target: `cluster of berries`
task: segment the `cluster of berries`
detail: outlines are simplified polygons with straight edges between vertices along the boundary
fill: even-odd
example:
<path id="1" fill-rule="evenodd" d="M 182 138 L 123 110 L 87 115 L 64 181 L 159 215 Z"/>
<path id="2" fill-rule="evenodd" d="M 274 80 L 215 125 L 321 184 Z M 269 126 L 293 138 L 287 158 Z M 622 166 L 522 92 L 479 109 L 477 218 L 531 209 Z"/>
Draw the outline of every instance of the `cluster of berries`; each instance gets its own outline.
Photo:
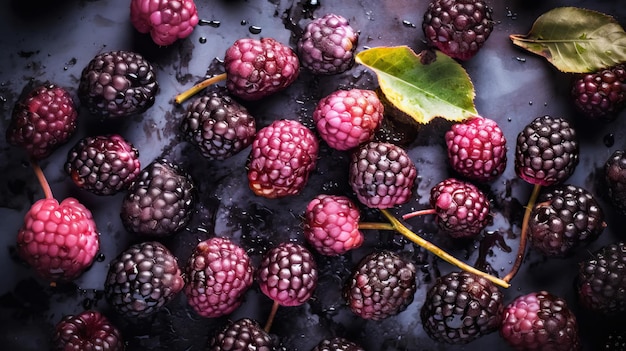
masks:
<path id="1" fill-rule="evenodd" d="M 385 108 L 375 91 L 363 89 L 338 90 L 320 99 L 312 115 L 317 133 L 295 120 L 277 120 L 257 131 L 255 119 L 240 101 L 259 100 L 289 87 L 297 78 L 302 67 L 319 76 L 341 73 L 352 67 L 358 36 L 346 19 L 333 13 L 309 22 L 295 50 L 271 38 L 237 40 L 224 54 L 226 89 L 198 97 L 188 107 L 180 126 L 183 137 L 208 159 L 224 160 L 251 146 L 247 164 L 249 187 L 256 195 L 272 199 L 300 194 L 315 168 L 321 138 L 332 149 L 350 152 L 349 183 L 359 204 L 345 196 L 322 194 L 309 201 L 304 218 L 304 238 L 321 255 L 339 256 L 363 244 L 359 206 L 384 210 L 409 202 L 419 171 L 403 147 L 374 138 L 383 121 Z M 199 242 L 183 267 L 162 242 L 150 240 L 130 246 L 111 261 L 104 286 L 106 299 L 118 314 L 128 318 L 144 318 L 162 309 L 181 291 L 196 313 L 208 319 L 227 315 L 238 309 L 254 281 L 275 306 L 296 306 L 306 303 L 315 292 L 319 271 L 313 254 L 303 245 L 285 242 L 267 251 L 255 269 L 245 250 L 228 239 L 216 237 Z M 429 289 L 420 313 L 425 332 L 437 342 L 466 343 L 495 330 L 515 349 L 581 349 L 576 318 L 563 299 L 542 290 L 517 297 L 505 307 L 503 294 L 490 280 L 466 270 L 440 276 Z M 575 131 L 565 119 L 542 115 L 531 122 L 517 135 L 514 168 L 519 178 L 536 186 L 523 223 L 519 259 L 523 254 L 526 230 L 532 247 L 547 256 L 567 256 L 581 243 L 595 240 L 606 226 L 601 208 L 590 192 L 574 185 L 563 184 L 577 166 L 579 147 Z M 178 166 L 160 158 L 141 169 L 138 149 L 118 134 L 82 138 L 70 151 L 64 169 L 78 187 L 102 196 L 127 191 L 120 211 L 122 224 L 132 233 L 159 238 L 177 233 L 188 224 L 197 194 L 192 178 Z M 506 169 L 506 139 L 495 121 L 478 116 L 453 125 L 445 135 L 448 163 L 455 176 L 443 180 L 430 189 L 430 209 L 405 214 L 405 219 L 424 214 L 435 214 L 439 229 L 454 238 L 477 238 L 490 223 L 490 201 L 480 187 L 498 178 Z M 18 253 L 41 277 L 55 282 L 75 279 L 91 265 L 99 249 L 99 235 L 90 211 L 72 197 L 58 203 L 47 189 L 45 198 L 32 205 L 18 234 Z M 77 94 L 90 113 L 104 119 L 116 119 L 144 112 L 154 103 L 159 87 L 151 64 L 135 52 L 113 51 L 97 55 L 82 72 Z M 343 296 L 352 312 L 364 319 L 379 320 L 401 313 L 415 299 L 416 264 L 396 252 L 383 250 L 367 254 L 356 266 L 344 287 Z M 24 148 L 33 161 L 44 159 L 70 138 L 76 129 L 77 111 L 67 90 L 51 84 L 38 87 L 16 105 L 7 134 L 8 141 Z M 452 57 L 466 61 L 475 55 L 494 29 L 489 7 L 481 0 L 433 0 L 424 16 L 423 29 L 429 43 Z M 608 246 L 581 264 L 577 285 L 582 305 L 601 313 L 622 313 L 626 306 L 623 243 Z M 131 1 L 131 20 L 137 31 L 150 34 L 157 45 L 169 45 L 191 33 L 199 18 L 193 1 Z M 105 350 L 123 350 L 122 333 L 97 311 L 87 311 L 75 316 L 67 316 L 57 325 L 54 343 L 58 349 L 81 348 L 85 340 Z M 576 106 L 593 118 L 614 112 L 624 104 L 624 67 L 620 66 L 581 78 L 575 85 Z M 209 340 L 209 350 L 274 349 L 275 342 L 269 333 L 271 318 L 263 329 L 255 320 L 245 318 L 229 323 Z M 626 207 L 626 156 L 617 152 L 605 163 L 610 196 L 621 211 Z M 361 346 L 341 337 L 321 341 L 314 350 L 362 350 Z M 216 80 L 216 76 L 177 97 L 179 103 Z M 539 186 L 552 187 L 540 195 Z"/>

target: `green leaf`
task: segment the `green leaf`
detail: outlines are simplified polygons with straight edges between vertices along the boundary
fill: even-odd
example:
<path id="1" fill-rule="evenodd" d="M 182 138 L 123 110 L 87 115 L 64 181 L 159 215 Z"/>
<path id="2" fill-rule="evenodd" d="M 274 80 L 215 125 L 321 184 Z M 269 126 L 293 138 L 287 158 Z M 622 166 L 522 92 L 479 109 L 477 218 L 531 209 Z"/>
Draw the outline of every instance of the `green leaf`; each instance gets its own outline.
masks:
<path id="1" fill-rule="evenodd" d="M 574 73 L 593 72 L 626 61 L 626 33 L 613 17 L 599 12 L 573 7 L 559 7 L 551 10 L 538 17 L 528 34 L 524 35 L 516 34 L 510 35 L 510 39 L 518 46 L 545 58 L 560 71 Z"/>
<path id="2" fill-rule="evenodd" d="M 453 121 L 460 121 L 477 114 L 473 101 L 475 96 L 473 85 L 467 73 L 459 63 L 446 55 L 436 50 L 434 60 L 424 57 L 425 53 L 417 54 L 405 45 L 396 47 L 376 47 L 359 52 L 356 57 L 356 62 L 365 65 L 376 73 L 379 85 L 388 100 L 399 109 L 409 115 L 419 123 L 427 123 L 435 117 L 440 117 Z"/>

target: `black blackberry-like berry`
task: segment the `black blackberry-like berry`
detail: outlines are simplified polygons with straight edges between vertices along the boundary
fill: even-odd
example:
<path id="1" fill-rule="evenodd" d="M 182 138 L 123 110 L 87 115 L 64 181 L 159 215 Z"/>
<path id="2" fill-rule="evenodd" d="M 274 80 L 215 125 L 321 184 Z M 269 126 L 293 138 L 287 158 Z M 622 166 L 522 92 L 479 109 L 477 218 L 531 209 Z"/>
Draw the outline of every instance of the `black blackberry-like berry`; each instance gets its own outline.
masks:
<path id="1" fill-rule="evenodd" d="M 364 144 L 352 152 L 349 168 L 349 182 L 359 201 L 370 208 L 390 208 L 409 201 L 417 175 L 417 169 L 405 150 L 394 144 L 373 141 Z"/>
<path id="2" fill-rule="evenodd" d="M 273 351 L 275 348 L 275 343 L 271 336 L 254 320 L 247 318 L 243 318 L 234 322 L 230 322 L 220 331 L 209 340 L 207 351 L 248 351 L 252 350 L 259 351 Z"/>
<path id="3" fill-rule="evenodd" d="M 310 351 L 366 351 L 362 347 L 355 343 L 351 341 L 341 337 L 335 337 L 323 340 L 314 348 Z"/>
<path id="4" fill-rule="evenodd" d="M 122 203 L 121 215 L 122 223 L 128 231 L 142 235 L 159 237 L 171 235 L 183 229 L 189 222 L 195 202 L 196 190 L 193 182 L 190 176 L 176 165 L 163 159 L 159 159 L 154 161 L 142 170 L 136 180 L 131 186 Z"/>
<path id="5" fill-rule="evenodd" d="M 515 153 L 515 171 L 520 178 L 531 184 L 548 186 L 563 182 L 573 173 L 579 161 L 579 144 L 576 131 L 565 119 L 546 115 L 534 119 L 518 134 Z"/>
<path id="6" fill-rule="evenodd" d="M 528 230 L 531 246 L 546 256 L 567 256 L 577 246 L 583 242 L 590 242 L 598 238 L 606 226 L 602 209 L 591 193 L 580 187 L 569 184 L 555 187 L 541 194 L 531 212 Z"/>
<path id="7" fill-rule="evenodd" d="M 189 107 L 181 123 L 181 130 L 186 140 L 198 148 L 201 154 L 208 159 L 223 160 L 236 154 L 252 143 L 256 132 L 256 123 L 254 118 L 244 106 L 240 104 L 231 97 L 220 92 L 213 92 L 208 95 L 196 99 Z"/>
<path id="8" fill-rule="evenodd" d="M 612 120 L 617 117 L 617 113 L 623 109 L 626 104 L 626 65 L 622 64 L 621 64 L 591 73 L 585 74 L 575 80 L 572 86 L 571 94 L 574 100 L 574 106 L 585 116 L 593 120 Z"/>
<path id="9" fill-rule="evenodd" d="M 176 257 L 161 243 L 153 241 L 148 241 L 132 245 L 111 261 L 105 282 L 105 298 L 118 314 L 126 317 L 137 318 L 143 318 L 155 313 L 168 303 L 183 289 L 184 283 Z"/>
<path id="10" fill-rule="evenodd" d="M 128 51 L 112 51 L 96 55 L 82 71 L 78 91 L 78 95 L 81 101 L 91 113 L 102 118 L 115 118 L 124 117 L 145 112 L 150 107 L 154 104 L 155 98 L 159 87 L 153 67 L 143 56 L 137 53 Z"/>
<path id="11" fill-rule="evenodd" d="M 416 289 L 416 268 L 413 263 L 390 251 L 380 251 L 368 255 L 361 260 L 354 270 L 344 289 L 343 294 L 351 310 L 357 315 L 365 319 L 381 320 L 397 314 L 405 310 L 413 300 Z"/>
<path id="12" fill-rule="evenodd" d="M 465 271 L 460 272 L 452 272 L 444 276 L 439 277 L 427 293 L 425 301 L 420 312 L 421 320 L 426 333 L 435 341 L 453 344 L 464 344 L 474 340 L 479 337 L 498 330 L 502 319 L 503 303 L 503 294 L 496 286 L 486 279 Z"/>
<path id="13" fill-rule="evenodd" d="M 605 182 L 607 190 L 607 195 L 610 199 L 611 202 L 619 212 L 626 215 L 626 155 L 624 150 L 616 150 L 605 162 L 604 168 L 605 174 Z"/>
<path id="14" fill-rule="evenodd" d="M 618 315 L 626 312 L 626 244 L 622 242 L 606 245 L 597 251 L 590 257 L 579 264 L 579 269 L 577 279 L 577 290 L 580 304 L 589 310 L 604 315 Z"/>
<path id="15" fill-rule="evenodd" d="M 483 0 L 432 0 L 424 14 L 422 28 L 428 43 L 434 46 L 449 56 L 461 60 L 468 60 L 474 56 L 484 44 L 493 30 L 494 22 L 492 18 L 492 11 Z"/>
<path id="16" fill-rule="evenodd" d="M 88 136 L 80 140 L 68 153 L 64 169 L 77 186 L 98 195 L 113 195 L 120 191 L 127 189 L 136 178 L 141 170 L 139 158 L 139 151 L 129 142 L 118 134 L 103 136 Z"/>

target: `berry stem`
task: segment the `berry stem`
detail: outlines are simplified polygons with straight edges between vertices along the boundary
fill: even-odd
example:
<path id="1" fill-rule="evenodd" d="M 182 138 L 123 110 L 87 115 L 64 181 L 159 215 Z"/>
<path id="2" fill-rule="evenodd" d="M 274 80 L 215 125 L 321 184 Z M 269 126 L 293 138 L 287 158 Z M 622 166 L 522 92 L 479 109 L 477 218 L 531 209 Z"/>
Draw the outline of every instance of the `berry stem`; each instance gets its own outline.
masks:
<path id="1" fill-rule="evenodd" d="M 504 281 L 509 282 L 517 273 L 521 265 L 524 255 L 527 242 L 527 234 L 529 218 L 536 201 L 540 192 L 541 188 L 541 184 L 535 184 L 532 192 L 526 207 L 522 223 L 521 231 L 520 236 L 520 241 L 516 258 L 511 270 L 503 279 Z"/>
<path id="2" fill-rule="evenodd" d="M 415 217 L 423 215 L 435 214 L 437 213 L 435 209 L 434 208 L 432 209 L 426 209 L 420 210 L 405 214 L 402 217 L 404 220 Z"/>
<path id="3" fill-rule="evenodd" d="M 274 300 L 270 314 L 268 318 L 265 327 L 264 325 L 264 330 L 268 333 L 269 333 L 278 309 L 280 305 L 279 304 L 276 300 Z"/>
<path id="4" fill-rule="evenodd" d="M 211 85 L 222 81 L 226 79 L 227 75 L 225 72 L 221 74 L 217 75 L 210 78 L 206 79 L 190 88 L 182 93 L 178 94 L 175 98 L 175 104 L 181 104 L 192 96 L 198 93 L 198 92 Z"/>
<path id="5" fill-rule="evenodd" d="M 395 230 L 394 226 L 393 225 L 389 223 L 369 222 L 361 222 L 358 224 L 358 228 L 361 229 L 368 230 L 366 229 L 377 230 L 391 230 L 391 231 Z"/>
<path id="6" fill-rule="evenodd" d="M 447 262 L 464 270 L 485 278 L 495 284 L 505 288 L 511 287 L 509 283 L 503 280 L 481 271 L 455 258 L 440 248 L 414 233 L 405 226 L 385 209 L 380 209 L 381 213 L 388 219 L 395 230 L 416 244 L 422 247 Z"/>
<path id="7" fill-rule="evenodd" d="M 31 160 L 31 164 L 34 171 L 41 186 L 44 193 L 46 199 L 53 199 L 53 195 L 51 189 L 51 188 L 43 172 L 37 161 L 33 160 Z"/>

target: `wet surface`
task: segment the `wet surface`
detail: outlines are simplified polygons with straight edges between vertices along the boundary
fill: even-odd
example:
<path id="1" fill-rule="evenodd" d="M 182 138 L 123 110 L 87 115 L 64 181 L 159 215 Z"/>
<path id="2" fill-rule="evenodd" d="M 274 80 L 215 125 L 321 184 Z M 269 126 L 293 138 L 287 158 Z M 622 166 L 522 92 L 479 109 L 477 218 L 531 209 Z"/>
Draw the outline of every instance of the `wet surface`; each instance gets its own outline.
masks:
<path id="1" fill-rule="evenodd" d="M 185 109 L 172 103 L 175 95 L 207 76 L 222 72 L 221 60 L 227 47 L 240 37 L 271 37 L 293 46 L 306 22 L 331 11 L 345 16 L 360 33 L 358 49 L 384 45 L 408 45 L 417 51 L 424 48 L 421 20 L 427 1 L 373 1 L 349 0 L 339 2 L 262 0 L 256 1 L 197 1 L 201 23 L 190 37 L 165 48 L 155 46 L 148 36 L 136 33 L 129 21 L 127 8 L 112 0 L 71 0 L 52 2 L 25 0 L 0 3 L 0 49 L 0 128 L 5 131 L 13 105 L 26 87 L 45 80 L 59 84 L 75 94 L 82 68 L 99 52 L 122 49 L 140 52 L 155 65 L 161 89 L 154 106 L 142 115 L 106 124 L 81 109 L 78 134 L 41 164 L 57 198 L 76 197 L 94 212 L 102 242 L 101 254 L 90 270 L 71 284 L 52 287 L 35 278 L 15 253 L 15 236 L 27 209 L 43 194 L 23 152 L 0 139 L 0 214 L 3 218 L 0 297 L 0 342 L 6 350 L 45 350 L 54 324 L 64 315 L 96 307 L 122 328 L 129 350 L 202 350 L 207 340 L 228 318 L 252 317 L 264 323 L 272 304 L 254 285 L 241 309 L 226 318 L 208 319 L 197 317 L 181 295 L 148 322 L 135 323 L 116 317 L 103 298 L 102 290 L 108 262 L 137 238 L 124 231 L 118 215 L 123 194 L 103 198 L 78 190 L 61 168 L 70 147 L 84 135 L 118 132 L 139 148 L 142 166 L 161 156 L 179 164 L 193 176 L 201 195 L 188 229 L 163 241 L 184 263 L 198 241 L 216 235 L 230 237 L 247 249 L 255 262 L 266 249 L 286 240 L 302 242 L 301 216 L 308 201 L 320 192 L 351 195 L 347 182 L 347 154 L 321 146 L 319 163 L 302 195 L 277 201 L 255 197 L 247 186 L 245 163 L 249 149 L 225 161 L 208 161 L 179 138 L 178 125 Z M 505 296 L 506 303 L 521 294 L 544 288 L 566 299 L 576 311 L 587 350 L 593 350 L 599 334 L 613 327 L 613 321 L 593 317 L 578 308 L 573 288 L 577 262 L 602 245 L 620 239 L 625 220 L 607 202 L 601 167 L 612 151 L 626 147 L 625 111 L 614 122 L 589 124 L 574 112 L 568 97 L 570 76 L 558 72 L 541 59 L 513 47 L 507 35 L 527 32 L 536 17 L 550 8 L 567 5 L 585 7 L 614 15 L 622 25 L 626 24 L 626 10 L 620 1 L 491 1 L 496 28 L 478 56 L 463 64 L 475 85 L 477 111 L 498 122 L 507 136 L 509 161 L 505 173 L 491 184 L 482 186 L 494 204 L 494 222 L 476 242 L 456 242 L 437 232 L 433 219 L 425 216 L 406 222 L 414 231 L 441 246 L 460 259 L 504 277 L 510 269 L 517 248 L 522 212 L 532 186 L 516 178 L 512 163 L 515 137 L 524 125 L 539 115 L 564 116 L 577 127 L 581 142 L 581 162 L 568 182 L 585 188 L 597 196 L 607 216 L 608 227 L 599 240 L 580 248 L 568 259 L 545 259 L 531 250 Z M 496 332 L 466 346 L 439 345 L 425 336 L 418 316 L 424 294 L 434 278 L 453 269 L 393 232 L 369 230 L 363 247 L 335 258 L 317 256 L 322 275 L 315 297 L 304 306 L 280 308 L 271 330 L 286 350 L 309 350 L 324 337 L 340 335 L 361 343 L 368 350 L 472 350 L 482 347 L 505 349 Z M 378 323 L 356 318 L 345 306 L 339 290 L 357 260 L 377 248 L 390 248 L 413 258 L 420 270 L 414 302 L 403 313 Z M 376 78 L 363 66 L 356 66 L 341 75 L 317 78 L 304 71 L 291 88 L 260 102 L 246 103 L 260 128 L 279 118 L 296 119 L 311 127 L 311 114 L 318 100 L 338 88 L 376 88 Z M 396 215 L 427 207 L 430 187 L 451 174 L 446 164 L 443 135 L 451 123 L 437 120 L 410 133 L 387 131 L 386 136 L 404 145 L 418 168 L 419 179 L 412 202 L 392 210 Z M 364 221 L 383 220 L 375 211 L 363 209 Z"/>

